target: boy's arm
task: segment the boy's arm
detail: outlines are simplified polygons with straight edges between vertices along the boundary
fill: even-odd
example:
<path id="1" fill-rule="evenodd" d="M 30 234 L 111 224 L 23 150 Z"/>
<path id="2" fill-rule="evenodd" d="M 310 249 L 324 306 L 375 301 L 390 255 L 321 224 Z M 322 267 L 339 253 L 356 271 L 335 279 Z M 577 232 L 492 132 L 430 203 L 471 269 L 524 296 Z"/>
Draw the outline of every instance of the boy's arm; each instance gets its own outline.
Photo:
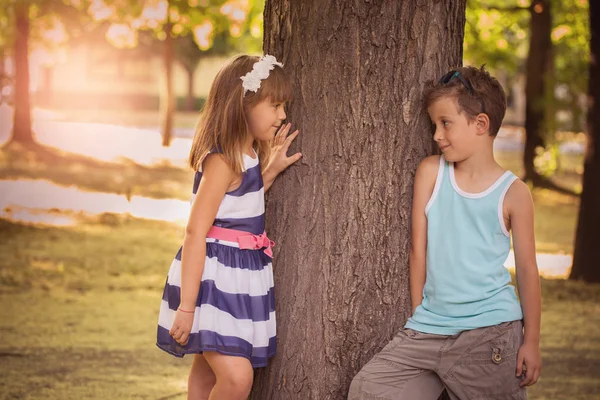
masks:
<path id="1" fill-rule="evenodd" d="M 517 363 L 517 376 L 526 371 L 526 375 L 521 385 L 526 386 L 535 384 L 538 380 L 541 368 L 541 359 L 539 345 L 540 341 L 541 299 L 540 278 L 536 258 L 534 231 L 534 209 L 531 194 L 526 184 L 518 179 L 507 192 L 505 204 L 508 214 L 512 231 L 516 265 L 516 271 L 518 290 L 524 317 L 524 343 L 519 351 Z M 522 367 L 525 363 L 526 370 Z"/>
<path id="2" fill-rule="evenodd" d="M 431 197 L 434 188 L 440 161 L 440 156 L 433 156 L 425 158 L 419 165 L 415 175 L 413 195 L 412 215 L 411 224 L 412 228 L 411 232 L 410 265 L 410 272 L 411 314 L 413 314 L 417 306 L 421 304 L 423 297 L 423 290 L 426 278 L 426 258 L 427 236 L 427 218 L 425 212 L 426 205 Z"/>

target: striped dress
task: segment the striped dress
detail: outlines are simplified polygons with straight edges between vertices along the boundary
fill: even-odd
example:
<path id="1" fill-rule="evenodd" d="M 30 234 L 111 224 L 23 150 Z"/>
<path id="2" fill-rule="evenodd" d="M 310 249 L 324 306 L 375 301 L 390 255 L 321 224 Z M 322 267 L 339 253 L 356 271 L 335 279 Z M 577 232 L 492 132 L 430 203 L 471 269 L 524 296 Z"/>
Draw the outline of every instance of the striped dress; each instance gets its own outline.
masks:
<path id="1" fill-rule="evenodd" d="M 206 256 L 200 289 L 198 295 L 192 328 L 188 343 L 184 346 L 179 345 L 169 334 L 180 300 L 182 247 L 178 252 L 170 267 L 160 307 L 156 346 L 180 358 L 185 354 L 214 351 L 227 355 L 247 357 L 254 368 L 266 366 L 267 360 L 275 354 L 276 348 L 275 334 L 276 330 L 273 278 L 271 259 L 263 250 L 241 250 L 238 243 L 206 238 Z M 248 232 L 256 235 L 264 233 L 264 188 L 258 157 L 254 158 L 244 155 L 245 172 L 240 187 L 226 194 L 221 203 L 213 226 Z M 202 177 L 201 169 L 195 175 L 193 191 L 195 197 Z"/>

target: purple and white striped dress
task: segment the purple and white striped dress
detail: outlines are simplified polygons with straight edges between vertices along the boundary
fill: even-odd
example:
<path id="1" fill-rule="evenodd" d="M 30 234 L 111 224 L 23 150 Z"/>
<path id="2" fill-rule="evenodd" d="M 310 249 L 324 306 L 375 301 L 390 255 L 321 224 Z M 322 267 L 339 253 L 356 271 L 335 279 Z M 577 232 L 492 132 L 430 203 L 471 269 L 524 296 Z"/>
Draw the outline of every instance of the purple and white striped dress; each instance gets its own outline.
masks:
<path id="1" fill-rule="evenodd" d="M 206 238 L 206 258 L 190 338 L 185 346 L 179 345 L 169 334 L 180 301 L 181 263 L 182 248 L 178 252 L 170 267 L 160 307 L 157 336 L 157 346 L 173 355 L 181 357 L 186 354 L 214 351 L 227 355 L 247 357 L 254 368 L 266 366 L 268 358 L 274 356 L 276 349 L 276 326 L 274 296 L 274 285 L 271 259 L 261 250 L 241 250 L 238 243 Z M 221 203 L 213 226 L 248 232 L 256 235 L 264 233 L 264 188 L 258 157 L 254 158 L 244 155 L 245 172 L 240 187 L 226 194 Z M 193 188 L 194 197 L 198 189 L 202 176 L 201 170 L 196 173 Z"/>

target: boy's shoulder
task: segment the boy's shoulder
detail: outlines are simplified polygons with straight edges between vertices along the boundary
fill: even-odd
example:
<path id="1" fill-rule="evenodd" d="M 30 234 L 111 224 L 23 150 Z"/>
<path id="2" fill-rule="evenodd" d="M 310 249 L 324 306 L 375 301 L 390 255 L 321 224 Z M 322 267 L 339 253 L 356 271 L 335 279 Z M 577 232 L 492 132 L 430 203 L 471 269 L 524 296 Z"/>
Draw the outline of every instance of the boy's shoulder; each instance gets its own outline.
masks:
<path id="1" fill-rule="evenodd" d="M 415 194 L 420 193 L 420 198 L 425 199 L 429 199 L 433 192 L 442 158 L 440 155 L 433 155 L 425 158 L 420 162 L 415 173 L 414 186 Z"/>
<path id="2" fill-rule="evenodd" d="M 437 176 L 440 167 L 440 163 L 443 157 L 439 155 L 433 155 L 425 158 L 419 163 L 416 174 L 420 178 L 429 180 L 433 178 L 434 180 Z"/>
<path id="3" fill-rule="evenodd" d="M 421 169 L 429 171 L 435 170 L 437 174 L 442 156 L 440 155 L 433 155 L 425 158 L 420 162 L 418 168 Z"/>
<path id="4" fill-rule="evenodd" d="M 521 206 L 525 204 L 533 202 L 532 195 L 529 186 L 522 180 L 517 178 L 510 186 L 507 191 L 504 201 L 505 205 L 509 208 L 512 206 Z"/>

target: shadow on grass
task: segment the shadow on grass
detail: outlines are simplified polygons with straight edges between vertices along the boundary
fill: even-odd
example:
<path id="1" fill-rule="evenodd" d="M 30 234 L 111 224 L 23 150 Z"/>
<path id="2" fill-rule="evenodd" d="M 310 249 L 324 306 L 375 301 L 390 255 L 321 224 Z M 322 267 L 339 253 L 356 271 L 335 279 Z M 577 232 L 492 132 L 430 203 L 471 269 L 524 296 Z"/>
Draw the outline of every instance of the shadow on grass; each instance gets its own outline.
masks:
<path id="1" fill-rule="evenodd" d="M 129 159 L 124 158 L 119 162 L 106 162 L 93 158 L 72 153 L 64 152 L 54 148 L 37 144 L 28 144 L 10 143 L 0 149 L 0 179 L 41 179 L 50 181 L 63 186 L 69 186 L 74 185 L 84 190 L 109 193 L 122 194 L 130 198 L 134 195 L 160 199 L 165 198 L 189 199 L 194 174 L 190 170 L 174 166 L 167 162 L 150 166 L 141 165 Z"/>

